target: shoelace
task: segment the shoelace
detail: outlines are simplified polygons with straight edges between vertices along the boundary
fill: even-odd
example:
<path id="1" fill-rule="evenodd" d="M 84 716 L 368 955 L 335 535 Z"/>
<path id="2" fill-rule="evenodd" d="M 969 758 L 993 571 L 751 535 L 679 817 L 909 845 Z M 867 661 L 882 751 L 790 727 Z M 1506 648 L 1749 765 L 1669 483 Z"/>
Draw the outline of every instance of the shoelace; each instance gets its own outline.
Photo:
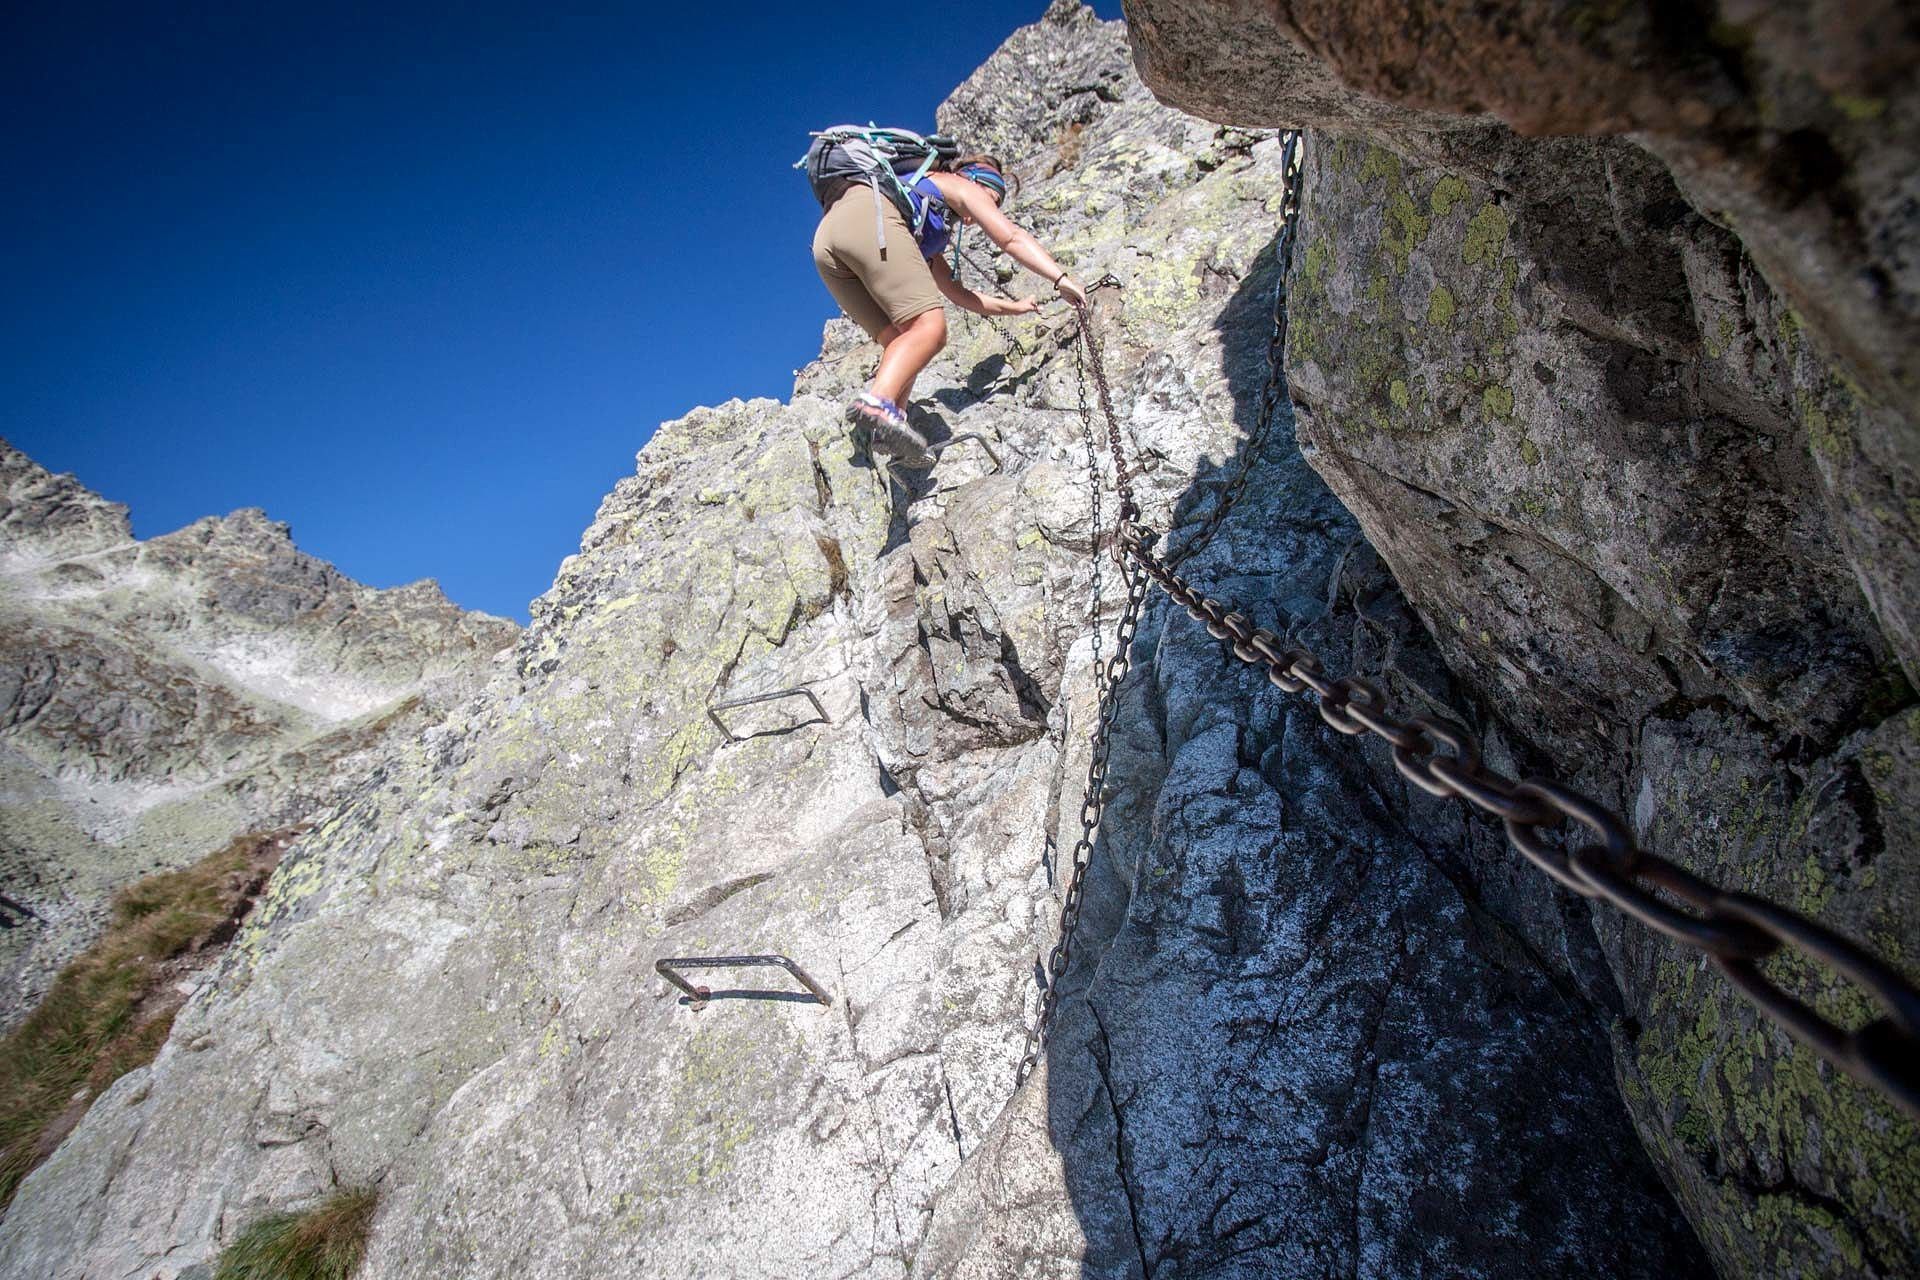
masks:
<path id="1" fill-rule="evenodd" d="M 863 392 L 858 398 L 857 403 L 879 409 L 890 425 L 903 426 L 907 424 L 906 416 L 896 403 L 891 400 Z"/>

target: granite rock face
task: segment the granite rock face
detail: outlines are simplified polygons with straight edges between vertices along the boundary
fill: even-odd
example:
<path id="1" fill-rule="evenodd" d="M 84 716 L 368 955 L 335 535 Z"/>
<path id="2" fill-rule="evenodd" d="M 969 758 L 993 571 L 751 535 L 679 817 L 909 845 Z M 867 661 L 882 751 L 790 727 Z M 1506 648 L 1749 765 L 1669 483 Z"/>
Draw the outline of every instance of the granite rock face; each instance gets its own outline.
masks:
<path id="1" fill-rule="evenodd" d="M 99 498 L 70 475 L 52 475 L 10 445 L 0 449 L 0 532 L 4 537 L 0 553 L 8 567 L 69 559 L 120 546 L 133 540 L 126 507 Z"/>
<path id="2" fill-rule="evenodd" d="M 364 788 L 288 853 L 261 907 L 152 1066 L 123 1078 L 22 1190 L 0 1230 L 0 1274 L 201 1276 L 221 1245 L 260 1212 L 309 1202 L 334 1184 L 377 1183 L 384 1194 L 363 1276 L 831 1276 L 1680 1275 L 1706 1265 L 1619 1105 L 1600 1008 L 1472 880 L 1476 834 L 1457 811 L 1408 795 L 1382 753 L 1335 737 L 1313 711 L 1242 670 L 1187 616 L 1150 600 L 1118 721 L 1111 796 L 1056 1035 L 1027 1085 L 1012 1089 L 1082 805 L 1098 633 L 1109 653 L 1122 591 L 1094 524 L 1073 352 L 1076 320 L 1060 306 L 998 326 L 958 316 L 915 415 L 936 440 L 962 436 L 933 471 L 884 482 L 839 418 L 874 354 L 838 319 L 788 402 L 736 401 L 663 425 L 607 500 L 489 686 L 416 739 L 392 743 Z M 1236 469 L 1266 375 L 1281 165 L 1274 135 L 1205 124 L 1155 103 L 1130 68 L 1124 30 L 1065 0 L 1013 38 L 942 107 L 940 124 L 1002 152 L 1027 180 L 1013 212 L 1088 281 L 1112 272 L 1125 287 L 1095 294 L 1118 406 L 1142 461 L 1146 517 L 1181 543 Z M 1190 567 L 1283 630 L 1419 699 L 1452 696 L 1447 673 L 1380 563 L 1280 422 L 1232 519 Z M 652 972 L 659 958 L 767 952 L 788 954 L 833 993 L 830 1007 L 795 998 L 761 969 L 707 975 L 717 998 L 696 1012 Z M 796 687 L 817 695 L 724 711 L 728 737 L 707 718 L 710 703 Z M 974 246 L 969 281 L 1035 286 Z"/>
<path id="3" fill-rule="evenodd" d="M 381 592 L 364 587 L 295 548 L 286 528 L 249 509 L 141 542 L 133 539 L 124 507 L 104 501 L 69 476 L 54 476 L 0 441 L 0 856 L 0 889 L 41 917 L 0 934 L 0 1023 L 25 1015 L 61 964 L 96 935 L 114 890 L 149 871 L 182 865 L 244 833 L 294 823 L 339 798 L 379 757 L 388 734 L 422 731 L 519 631 L 511 622 L 460 611 L 430 581 Z"/>
<path id="4" fill-rule="evenodd" d="M 1164 100 L 1227 122 L 1312 128 L 1289 352 L 1301 444 L 1387 564 L 1483 722 L 1520 768 L 1550 771 L 1629 815 L 1644 843 L 1714 881 L 1782 900 L 1909 966 L 1920 951 L 1920 860 L 1910 837 L 1920 790 L 1913 768 L 1916 432 L 1914 263 L 1920 47 L 1905 7 L 1874 5 L 1289 5 L 1128 0 L 1137 62 Z M 1795 1046 L 1681 950 L 1550 893 L 1489 832 L 1474 832 L 1471 877 L 1485 900 L 1597 1003 L 1617 1002 L 1615 1061 L 1637 1128 L 1726 1274 L 1899 1275 L 1920 1267 L 1920 1136 L 1914 1125 Z M 1860 997 L 1803 964 L 1780 969 L 1793 991 L 1831 1016 L 1860 1020 Z"/>

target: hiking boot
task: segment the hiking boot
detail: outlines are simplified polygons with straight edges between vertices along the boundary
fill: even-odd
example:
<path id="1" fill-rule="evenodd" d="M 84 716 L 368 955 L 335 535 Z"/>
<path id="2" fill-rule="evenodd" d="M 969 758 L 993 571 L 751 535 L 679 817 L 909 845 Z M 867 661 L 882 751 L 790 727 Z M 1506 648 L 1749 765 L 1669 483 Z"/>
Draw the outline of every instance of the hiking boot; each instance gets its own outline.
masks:
<path id="1" fill-rule="evenodd" d="M 863 391 L 848 407 L 846 414 L 849 423 L 868 427 L 870 451 L 881 453 L 910 468 L 930 467 L 934 461 L 925 438 L 908 424 L 905 416 L 894 402 Z"/>

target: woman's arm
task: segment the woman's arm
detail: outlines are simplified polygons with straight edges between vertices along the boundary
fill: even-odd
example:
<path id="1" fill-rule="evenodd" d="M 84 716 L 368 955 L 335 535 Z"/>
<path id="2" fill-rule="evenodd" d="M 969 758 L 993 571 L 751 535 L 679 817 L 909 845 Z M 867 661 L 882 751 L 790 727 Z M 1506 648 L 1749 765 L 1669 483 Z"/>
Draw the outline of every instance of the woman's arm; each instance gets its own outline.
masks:
<path id="1" fill-rule="evenodd" d="M 997 246 L 1031 271 L 1052 283 L 1061 294 L 1077 306 L 1085 303 L 1085 292 L 1035 238 L 1008 219 L 985 191 L 968 179 L 951 174 L 937 173 L 929 175 L 950 207 L 977 224 Z"/>
<path id="2" fill-rule="evenodd" d="M 984 316 L 998 316 L 1030 313 L 1038 309 L 1038 304 L 1033 299 L 1007 299 L 983 295 L 962 285 L 953 277 L 950 266 L 943 257 L 936 256 L 927 261 L 937 287 L 944 296 L 967 311 Z"/>

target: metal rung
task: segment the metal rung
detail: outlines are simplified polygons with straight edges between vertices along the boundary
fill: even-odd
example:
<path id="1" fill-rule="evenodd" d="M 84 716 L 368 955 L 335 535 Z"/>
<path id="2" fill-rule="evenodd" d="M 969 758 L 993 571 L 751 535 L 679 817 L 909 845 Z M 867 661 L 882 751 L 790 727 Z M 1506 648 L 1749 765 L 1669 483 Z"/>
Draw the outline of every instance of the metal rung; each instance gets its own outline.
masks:
<path id="1" fill-rule="evenodd" d="M 803 986 L 822 1006 L 832 1006 L 832 997 L 794 961 L 784 955 L 768 954 L 739 956 L 666 958 L 656 961 L 656 972 L 688 996 L 690 1008 L 697 1011 L 705 1007 L 714 994 L 709 987 L 691 984 L 677 970 L 683 969 L 735 967 L 781 967 Z M 742 995 L 759 994 L 790 995 L 794 993 L 746 993 Z"/>
<path id="2" fill-rule="evenodd" d="M 794 697 L 804 697 L 811 703 L 817 719 L 799 722 L 779 732 L 787 732 L 818 722 L 833 723 L 815 694 L 809 689 L 803 687 L 778 690 L 709 704 L 706 713 L 729 741 L 739 742 L 747 739 L 733 733 L 717 713 L 724 710 Z"/>
<path id="3" fill-rule="evenodd" d="M 937 459 L 952 447 L 967 441 L 977 441 L 993 462 L 993 470 L 997 472 L 1004 469 L 1001 458 L 989 440 L 979 432 L 966 432 L 950 437 L 946 440 L 929 445 L 928 451 Z"/>
<path id="4" fill-rule="evenodd" d="M 45 923 L 44 918 L 30 908 L 4 895 L 0 895 L 0 928 L 11 929 L 25 924 L 28 919 Z M 20 919 L 11 918 L 16 914 Z"/>

